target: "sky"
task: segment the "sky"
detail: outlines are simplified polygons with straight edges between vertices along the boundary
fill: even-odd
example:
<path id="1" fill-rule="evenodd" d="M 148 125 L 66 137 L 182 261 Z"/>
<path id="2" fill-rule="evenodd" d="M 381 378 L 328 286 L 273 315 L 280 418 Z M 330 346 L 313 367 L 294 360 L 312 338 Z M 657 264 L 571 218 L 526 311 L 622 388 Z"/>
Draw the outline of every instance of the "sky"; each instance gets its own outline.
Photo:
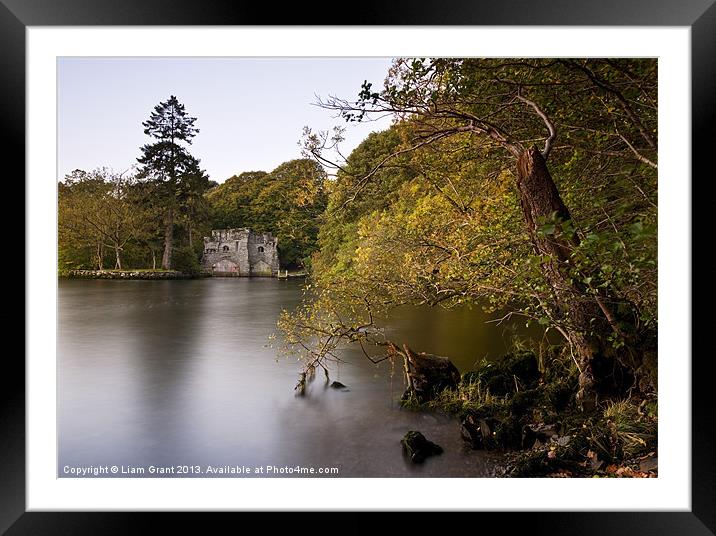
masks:
<path id="1" fill-rule="evenodd" d="M 234 174 L 256 170 L 271 171 L 284 161 L 301 157 L 299 143 L 304 125 L 316 130 L 327 130 L 338 124 L 348 127 L 340 151 L 347 156 L 371 131 L 382 130 L 390 125 L 390 118 L 363 124 L 347 124 L 333 112 L 315 106 L 317 95 L 324 98 L 330 95 L 355 100 L 364 80 L 372 82 L 374 88 L 380 88 L 390 65 L 390 58 L 58 58 L 58 180 L 75 169 L 90 170 L 104 166 L 119 172 L 129 169 L 140 155 L 140 146 L 150 142 L 141 125 L 149 116 L 155 105 L 175 94 L 189 115 L 198 118 L 195 124 L 200 130 L 189 149 L 213 181 L 222 182 Z"/>

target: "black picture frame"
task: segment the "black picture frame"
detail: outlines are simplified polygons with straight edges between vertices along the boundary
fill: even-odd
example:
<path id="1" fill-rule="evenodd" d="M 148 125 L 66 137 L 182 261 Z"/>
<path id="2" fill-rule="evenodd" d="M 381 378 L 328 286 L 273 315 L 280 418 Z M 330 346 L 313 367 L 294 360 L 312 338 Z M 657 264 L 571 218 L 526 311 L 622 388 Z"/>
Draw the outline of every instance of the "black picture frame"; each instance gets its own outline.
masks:
<path id="1" fill-rule="evenodd" d="M 527 0 L 455 1 L 421 0 L 384 2 L 369 0 L 345 6 L 294 3 L 277 7 L 268 3 L 249 3 L 236 0 L 0 0 L 0 116 L 3 124 L 1 149 L 7 166 L 16 165 L 15 177 L 25 176 L 25 162 L 18 155 L 25 154 L 25 31 L 28 26 L 134 25 L 316 25 L 382 25 L 403 24 L 412 25 L 687 26 L 691 28 L 692 78 L 692 177 L 713 178 L 711 157 L 716 119 L 716 0 Z M 465 521 L 479 531 L 496 523 L 503 534 L 524 530 L 531 534 L 650 534 L 716 534 L 716 469 L 712 411 L 711 378 L 708 368 L 710 355 L 692 352 L 692 508 L 691 512 L 573 513 L 532 513 L 472 514 Z M 18 354 L 6 352 L 2 377 L 0 425 L 0 531 L 9 534 L 122 534 L 141 532 L 167 532 L 167 515 L 143 513 L 25 513 L 25 367 Z M 336 520 L 335 531 L 354 533 L 374 530 L 375 521 L 352 513 L 349 519 Z M 299 522 L 272 515 L 272 529 L 295 528 Z M 205 515 L 200 517 L 204 533 L 212 532 Z M 413 514 L 414 522 L 426 527 L 422 514 Z M 669 356 L 687 361 L 688 356 Z M 187 520 L 184 514 L 180 522 L 185 525 Z"/>

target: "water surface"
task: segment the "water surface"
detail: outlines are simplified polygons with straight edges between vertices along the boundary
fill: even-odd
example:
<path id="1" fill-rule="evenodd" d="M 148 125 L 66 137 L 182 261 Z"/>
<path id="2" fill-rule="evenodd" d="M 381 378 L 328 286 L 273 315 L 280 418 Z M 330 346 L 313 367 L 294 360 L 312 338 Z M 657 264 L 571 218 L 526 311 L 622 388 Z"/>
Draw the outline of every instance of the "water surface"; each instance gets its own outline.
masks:
<path id="1" fill-rule="evenodd" d="M 296 397 L 294 390 L 300 366 L 295 360 L 279 357 L 269 341 L 281 309 L 294 307 L 301 298 L 300 280 L 210 278 L 184 281 L 59 280 L 58 376 L 58 411 L 59 447 L 58 476 L 74 476 L 66 468 L 97 467 L 199 467 L 202 474 L 145 474 L 133 476 L 225 476 L 206 473 L 206 467 L 276 467 L 337 468 L 339 477 L 425 476 L 458 477 L 491 476 L 495 462 L 484 453 L 465 449 L 455 419 L 399 408 L 398 400 L 403 389 L 401 372 L 387 361 L 373 366 L 357 348 L 344 351 L 345 362 L 333 371 L 332 378 L 348 385 L 347 391 L 327 388 L 319 374 L 304 397 Z M 502 355 L 509 337 L 504 328 L 484 323 L 489 318 L 478 310 L 412 309 L 405 309 L 389 320 L 389 337 L 407 343 L 416 349 L 450 356 L 460 370 L 467 370 L 481 358 Z M 398 441 L 410 429 L 419 430 L 446 450 L 418 467 L 404 458 Z"/>

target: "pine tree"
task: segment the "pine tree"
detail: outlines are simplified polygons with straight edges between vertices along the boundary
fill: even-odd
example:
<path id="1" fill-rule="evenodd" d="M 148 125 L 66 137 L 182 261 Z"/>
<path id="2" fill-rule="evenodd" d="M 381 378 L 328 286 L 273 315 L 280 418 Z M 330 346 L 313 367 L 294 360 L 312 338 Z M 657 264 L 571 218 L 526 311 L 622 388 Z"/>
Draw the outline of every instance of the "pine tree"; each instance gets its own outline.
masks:
<path id="1" fill-rule="evenodd" d="M 193 137 L 200 131 L 193 126 L 197 118 L 188 116 L 184 106 L 173 94 L 166 102 L 161 102 L 155 107 L 147 121 L 143 122 L 144 133 L 157 141 L 141 146 L 142 156 L 137 160 L 142 166 L 142 175 L 156 184 L 163 202 L 165 215 L 164 250 L 162 261 L 162 269 L 171 269 L 175 217 L 182 178 L 196 173 L 199 167 L 199 161 L 191 155 L 182 144 L 191 145 Z"/>

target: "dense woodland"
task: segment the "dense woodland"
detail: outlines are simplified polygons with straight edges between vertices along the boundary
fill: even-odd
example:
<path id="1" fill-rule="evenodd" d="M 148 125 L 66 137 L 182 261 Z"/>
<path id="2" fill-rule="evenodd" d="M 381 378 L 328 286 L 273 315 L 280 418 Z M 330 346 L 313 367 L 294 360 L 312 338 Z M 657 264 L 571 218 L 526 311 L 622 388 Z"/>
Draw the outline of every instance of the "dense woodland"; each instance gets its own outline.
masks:
<path id="1" fill-rule="evenodd" d="M 342 140 L 342 126 L 331 132 L 304 131 L 303 158 L 285 163 L 270 172 L 245 172 L 215 186 L 186 149 L 197 129 L 174 97 L 158 106 L 144 126 L 153 143 L 142 147 L 137 171 L 120 175 L 105 171 L 75 172 L 60 184 L 60 269 L 79 266 L 196 269 L 202 235 L 212 228 L 247 226 L 277 234 L 284 264 L 310 269 L 309 292 L 301 309 L 287 313 L 280 322 L 289 348 L 304 357 L 304 379 L 318 369 L 329 369 L 343 343 L 361 344 L 368 358 L 378 361 L 401 344 L 386 339 L 379 320 L 401 305 L 443 306 L 476 305 L 542 326 L 562 341 L 539 356 L 551 355 L 573 374 L 574 407 L 591 412 L 606 400 L 645 399 L 656 392 L 657 274 L 657 61 L 648 59 L 491 59 L 406 59 L 396 59 L 381 89 L 364 82 L 357 99 L 330 97 L 316 103 L 351 123 L 389 114 L 394 119 L 392 128 L 371 134 L 343 160 L 333 158 Z"/>
<path id="2" fill-rule="evenodd" d="M 643 366 L 643 352 L 631 353 L 630 348 L 654 345 L 656 328 L 657 120 L 655 60 L 397 60 L 380 92 L 365 84 L 357 102 L 333 98 L 321 105 L 340 112 L 348 121 L 367 120 L 373 114 L 394 114 L 397 122 L 391 130 L 372 135 L 342 163 L 335 163 L 337 175 L 319 238 L 320 251 L 314 258 L 314 278 L 327 304 L 318 308 L 321 315 L 332 309 L 331 300 L 352 305 L 356 323 L 329 321 L 331 338 L 314 356 L 314 364 L 322 364 L 339 338 L 363 338 L 376 315 L 403 303 L 451 305 L 489 301 L 495 308 L 516 307 L 512 312 L 560 333 L 571 346 L 580 369 L 580 382 L 584 396 L 608 385 L 599 385 L 615 359 L 633 372 Z M 335 135 L 307 133 L 306 149 L 320 160 Z"/>
<path id="3" fill-rule="evenodd" d="M 373 362 L 396 356 L 408 361 L 412 351 L 386 337 L 379 320 L 401 305 L 487 307 L 501 318 L 539 324 L 561 341 L 532 348 L 542 375 L 520 386 L 513 370 L 504 371 L 516 384 L 501 392 L 498 405 L 484 382 L 463 382 L 443 399 L 442 407 L 459 408 L 462 418 L 484 424 L 497 416 L 504 426 L 549 421 L 569 406 L 594 418 L 595 430 L 580 420 L 577 435 L 590 433 L 578 456 L 596 452 L 598 445 L 635 444 L 645 450 L 655 447 L 655 400 L 657 385 L 657 61 L 648 59 L 542 60 L 418 59 L 396 59 L 381 89 L 365 82 L 356 101 L 332 97 L 317 104 L 340 115 L 349 123 L 387 114 L 395 117 L 392 129 L 371 135 L 343 161 L 332 161 L 330 149 L 342 140 L 340 127 L 333 132 L 305 132 L 304 151 L 336 172 L 313 260 L 311 296 L 300 310 L 287 313 L 281 321 L 290 351 L 302 353 L 306 367 L 303 382 L 319 368 L 327 372 L 344 342 L 358 343 Z M 525 405 L 515 414 L 510 395 L 527 395 L 535 397 Z M 600 454 L 608 459 L 638 451 L 613 447 Z M 554 407 L 554 390 L 567 392 L 567 406 Z M 488 363 L 477 376 L 495 374 Z M 512 429 L 505 437 L 521 436 Z"/>

